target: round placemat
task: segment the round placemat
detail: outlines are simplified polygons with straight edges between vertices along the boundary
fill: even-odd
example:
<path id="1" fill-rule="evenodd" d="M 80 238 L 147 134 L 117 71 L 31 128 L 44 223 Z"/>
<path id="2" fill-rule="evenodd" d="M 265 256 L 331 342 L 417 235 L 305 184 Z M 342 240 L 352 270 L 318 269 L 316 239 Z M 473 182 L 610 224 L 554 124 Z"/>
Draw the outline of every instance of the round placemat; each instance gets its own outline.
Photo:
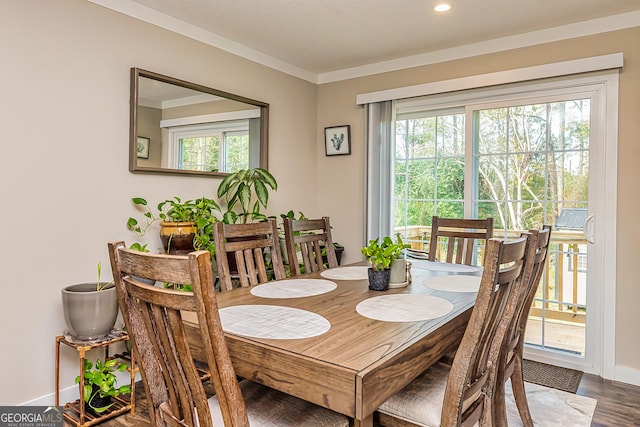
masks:
<path id="1" fill-rule="evenodd" d="M 463 264 L 459 264 L 422 260 L 412 260 L 412 268 L 433 271 L 437 271 L 457 273 L 470 273 L 482 271 L 482 267 L 476 266 L 472 266 Z"/>
<path id="2" fill-rule="evenodd" d="M 318 295 L 330 292 L 336 288 L 337 284 L 331 281 L 323 279 L 288 279 L 279 281 L 266 283 L 252 287 L 250 292 L 255 296 L 266 298 L 298 298 Z"/>
<path id="3" fill-rule="evenodd" d="M 373 297 L 363 301 L 356 306 L 356 311 L 362 316 L 376 320 L 392 322 L 403 322 L 428 320 L 443 316 L 447 314 L 453 310 L 453 305 L 446 299 L 429 295 L 401 294 Z"/>
<path id="4" fill-rule="evenodd" d="M 341 280 L 359 280 L 368 279 L 367 266 L 357 266 L 353 267 L 341 267 L 324 270 L 321 272 L 321 276 L 328 279 Z"/>
<path id="5" fill-rule="evenodd" d="M 447 276 L 442 276 L 430 277 L 423 280 L 423 285 L 432 289 L 451 292 L 478 292 L 481 280 L 481 277 L 477 276 L 461 275 L 451 275 Z"/>
<path id="6" fill-rule="evenodd" d="M 288 307 L 269 305 L 237 305 L 220 309 L 219 313 L 224 331 L 248 337 L 275 339 L 298 339 L 318 336 L 328 331 L 331 326 L 329 321 L 322 316 L 309 311 Z"/>

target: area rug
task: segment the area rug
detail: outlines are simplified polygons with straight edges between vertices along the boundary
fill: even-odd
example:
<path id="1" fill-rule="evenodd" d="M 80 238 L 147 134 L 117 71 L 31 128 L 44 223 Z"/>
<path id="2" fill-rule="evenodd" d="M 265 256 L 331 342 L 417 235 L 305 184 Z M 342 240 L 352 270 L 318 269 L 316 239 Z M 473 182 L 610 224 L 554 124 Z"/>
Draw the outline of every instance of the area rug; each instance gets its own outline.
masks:
<path id="1" fill-rule="evenodd" d="M 552 388 L 530 383 L 524 383 L 529 407 L 535 426 L 548 427 L 589 427 L 598 401 L 594 399 L 577 395 Z M 512 394 L 510 380 L 505 385 L 508 424 L 510 427 L 523 426 Z"/>
<path id="2" fill-rule="evenodd" d="M 523 372 L 525 381 L 536 384 L 561 390 L 575 394 L 579 386 L 583 373 L 577 370 L 564 368 L 525 359 L 523 361 Z"/>

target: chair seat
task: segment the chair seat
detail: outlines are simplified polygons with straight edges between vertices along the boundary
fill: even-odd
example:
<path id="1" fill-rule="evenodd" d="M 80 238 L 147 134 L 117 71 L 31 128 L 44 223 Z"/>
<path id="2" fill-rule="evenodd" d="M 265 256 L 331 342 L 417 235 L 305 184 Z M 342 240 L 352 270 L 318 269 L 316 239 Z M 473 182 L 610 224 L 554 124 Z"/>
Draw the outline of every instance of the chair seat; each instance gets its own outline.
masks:
<path id="1" fill-rule="evenodd" d="M 312 427 L 348 427 L 349 423 L 348 417 L 278 391 L 244 379 L 240 384 L 241 391 L 246 405 L 250 426 L 289 427 L 299 426 Z M 216 395 L 208 399 L 214 426 L 220 426 L 224 425 Z"/>
<path id="2" fill-rule="evenodd" d="M 399 392 L 392 396 L 378 408 L 378 412 L 422 427 L 439 427 L 441 423 L 441 415 L 446 385 L 451 366 L 441 362 L 433 365 Z"/>

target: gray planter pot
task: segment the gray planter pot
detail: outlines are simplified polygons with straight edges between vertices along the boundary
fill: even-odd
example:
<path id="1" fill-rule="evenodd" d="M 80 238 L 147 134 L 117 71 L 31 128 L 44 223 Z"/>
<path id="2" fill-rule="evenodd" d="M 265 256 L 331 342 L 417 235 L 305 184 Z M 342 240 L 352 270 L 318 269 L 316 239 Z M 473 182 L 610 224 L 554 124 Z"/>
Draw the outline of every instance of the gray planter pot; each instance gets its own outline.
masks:
<path id="1" fill-rule="evenodd" d="M 65 321 L 69 334 L 74 338 L 80 340 L 95 340 L 108 335 L 113 328 L 118 314 L 118 304 L 116 291 L 113 285 L 100 291 L 96 291 L 96 283 L 87 283 L 83 284 L 72 285 L 62 289 L 62 302 Z"/>

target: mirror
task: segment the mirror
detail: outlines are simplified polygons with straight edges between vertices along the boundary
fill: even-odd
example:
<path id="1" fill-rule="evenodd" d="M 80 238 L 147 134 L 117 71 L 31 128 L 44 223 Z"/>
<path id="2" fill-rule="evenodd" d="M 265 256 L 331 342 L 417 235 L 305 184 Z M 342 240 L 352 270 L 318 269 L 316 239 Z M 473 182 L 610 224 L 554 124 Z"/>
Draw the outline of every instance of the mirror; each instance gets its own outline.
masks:
<path id="1" fill-rule="evenodd" d="M 130 151 L 129 171 L 141 172 L 223 176 L 240 169 L 260 167 L 268 170 L 268 122 L 269 104 L 137 68 L 131 68 Z"/>

